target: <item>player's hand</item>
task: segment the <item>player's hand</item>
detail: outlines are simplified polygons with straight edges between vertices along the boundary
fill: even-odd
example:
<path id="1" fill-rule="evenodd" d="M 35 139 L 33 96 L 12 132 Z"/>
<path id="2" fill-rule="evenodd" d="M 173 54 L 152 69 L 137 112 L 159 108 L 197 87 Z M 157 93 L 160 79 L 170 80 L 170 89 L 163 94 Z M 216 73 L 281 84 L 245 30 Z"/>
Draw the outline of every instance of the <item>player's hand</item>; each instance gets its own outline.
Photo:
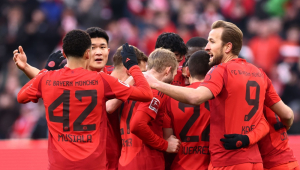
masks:
<path id="1" fill-rule="evenodd" d="M 20 70 L 24 71 L 27 66 L 27 57 L 21 45 L 20 47 L 19 45 L 18 49 L 14 50 L 13 53 L 14 54 L 13 59 L 15 63 Z"/>
<path id="2" fill-rule="evenodd" d="M 66 60 L 63 56 L 63 55 L 60 50 L 58 51 L 57 51 L 49 55 L 49 56 L 46 63 L 45 69 L 50 70 L 55 70 L 63 68 L 66 64 Z"/>
<path id="3" fill-rule="evenodd" d="M 247 135 L 235 134 L 225 134 L 224 136 L 225 138 L 220 139 L 220 141 L 224 142 L 223 145 L 227 150 L 238 149 L 243 148 L 249 146 L 250 140 L 249 142 L 249 137 Z"/>
<path id="4" fill-rule="evenodd" d="M 156 89 L 157 87 L 160 82 L 160 81 L 156 79 L 153 75 L 147 73 L 147 72 L 145 73 L 144 74 L 144 75 L 147 81 L 151 88 L 152 88 Z"/>
<path id="5" fill-rule="evenodd" d="M 128 43 L 126 43 L 122 46 L 122 50 L 121 52 L 123 64 L 127 69 L 128 71 L 132 66 L 137 65 L 138 65 L 138 63 L 136 55 L 132 46 L 129 46 Z"/>
<path id="6" fill-rule="evenodd" d="M 167 139 L 168 143 L 168 147 L 166 151 L 166 152 L 171 153 L 177 153 L 179 151 L 181 143 L 182 142 L 173 135 L 172 135 Z"/>

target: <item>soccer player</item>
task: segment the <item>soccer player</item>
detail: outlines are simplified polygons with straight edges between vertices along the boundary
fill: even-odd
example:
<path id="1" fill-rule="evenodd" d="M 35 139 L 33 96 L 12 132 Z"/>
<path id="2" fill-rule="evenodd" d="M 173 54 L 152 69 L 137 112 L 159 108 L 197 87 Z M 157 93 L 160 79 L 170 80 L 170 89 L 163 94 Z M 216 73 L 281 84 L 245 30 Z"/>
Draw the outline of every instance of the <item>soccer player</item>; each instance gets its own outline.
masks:
<path id="1" fill-rule="evenodd" d="M 114 170 L 118 169 L 119 159 L 121 152 L 122 143 L 120 131 L 120 126 L 119 115 L 120 111 L 122 111 L 120 107 L 119 107 L 122 103 L 122 101 L 117 99 L 111 99 L 113 100 L 117 100 L 121 103 L 114 103 L 110 104 L 111 100 L 106 102 L 106 110 L 109 114 L 107 115 L 109 121 L 108 125 L 107 144 L 107 158 L 108 162 L 107 169 L 110 170 Z M 122 62 L 122 57 L 121 53 L 122 49 L 122 46 L 117 49 L 117 50 L 113 56 L 113 64 L 114 68 L 111 74 L 111 76 L 115 77 L 124 82 L 130 77 L 130 73 L 128 71 L 124 66 Z M 144 53 L 137 48 L 133 46 L 132 46 L 137 57 L 138 65 L 140 67 L 141 71 L 146 71 L 146 65 L 148 58 Z M 116 111 L 116 108 L 120 108 L 118 109 Z M 126 106 L 126 101 L 125 104 Z"/>
<path id="2" fill-rule="evenodd" d="M 152 170 L 165 170 L 163 151 L 170 152 L 178 152 L 181 142 L 172 135 L 166 140 L 163 139 L 162 125 L 165 109 L 164 105 L 167 97 L 165 94 L 153 89 L 153 98 L 151 102 L 138 102 L 133 100 L 129 100 L 126 102 L 128 107 L 122 105 L 122 109 L 120 129 L 122 138 L 122 147 L 121 156 L 119 162 L 119 170 L 135 169 Z M 175 57 L 174 53 L 165 49 L 160 48 L 153 51 L 148 58 L 147 74 L 150 74 L 154 76 L 159 80 L 167 83 L 171 83 L 176 73 L 178 64 Z"/>
<path id="3" fill-rule="evenodd" d="M 108 46 L 109 42 L 109 37 L 106 32 L 102 29 L 98 27 L 91 27 L 85 31 L 90 35 L 92 44 L 92 48 L 91 53 L 92 53 L 92 57 L 89 64 L 87 69 L 93 71 L 99 71 L 97 72 L 103 71 L 110 74 L 111 66 L 105 67 L 107 62 L 110 49 Z M 108 116 L 107 128 L 108 132 L 107 153 L 108 157 L 107 158 L 108 163 L 107 164 L 109 170 L 113 167 L 117 168 L 117 164 L 114 162 L 118 162 L 118 158 L 121 154 L 116 154 L 120 152 L 115 150 L 119 148 L 113 147 L 118 145 L 118 138 L 119 140 L 118 133 L 114 135 L 114 129 L 119 129 L 119 124 L 113 125 L 110 123 L 118 122 L 118 118 L 113 115 Z M 22 47 L 20 45 L 18 54 L 18 50 L 15 50 L 13 59 L 20 70 L 21 70 L 31 79 L 35 77 L 40 71 L 40 70 L 34 67 L 30 66 L 27 62 L 27 58 L 25 53 Z M 66 63 L 66 59 L 62 55 L 61 51 L 57 51 L 49 56 L 47 63 L 45 67 L 48 70 L 54 70 L 59 69 L 64 67 Z"/>
<path id="4" fill-rule="evenodd" d="M 188 49 L 186 54 L 185 57 L 187 61 L 191 55 L 197 51 L 202 50 L 204 50 L 206 45 L 209 42 L 205 39 L 200 37 L 195 37 L 191 38 L 191 39 L 187 41 L 186 45 Z"/>
<path id="5" fill-rule="evenodd" d="M 107 62 L 110 49 L 108 46 L 109 40 L 109 38 L 106 32 L 102 29 L 98 27 L 91 27 L 86 30 L 86 32 L 90 35 L 92 43 L 92 48 L 91 52 L 92 54 L 92 58 L 89 63 L 87 69 L 93 71 L 103 71 L 107 73 L 110 73 L 111 66 L 109 66 L 105 67 L 105 66 Z M 20 70 L 21 70 L 31 79 L 35 77 L 40 71 L 40 70 L 34 67 L 33 67 L 27 63 L 27 58 L 22 46 L 19 46 L 19 51 L 14 49 L 13 54 L 14 54 L 13 59 Z M 49 56 L 47 63 L 45 67 L 48 70 L 54 70 L 62 68 L 67 64 L 65 59 L 62 54 L 61 51 L 57 51 Z"/>
<path id="6" fill-rule="evenodd" d="M 298 163 L 291 149 L 288 144 L 288 140 L 287 131 L 280 120 L 280 118 L 269 108 L 265 106 L 264 107 L 264 113 L 269 123 L 270 132 L 262 139 L 258 142 L 259 149 L 262 157 L 264 169 L 267 170 L 277 170 L 281 169 L 288 170 L 300 170 Z"/>
<path id="7" fill-rule="evenodd" d="M 155 49 L 160 48 L 162 48 L 170 50 L 174 53 L 179 64 L 184 58 L 185 53 L 186 54 L 188 49 L 183 40 L 178 34 L 172 33 L 163 33 L 161 34 L 160 34 L 156 41 Z M 175 75 L 173 82 L 170 84 L 181 86 L 185 86 L 185 81 L 183 76 L 182 75 L 181 70 L 181 66 L 179 66 L 177 72 L 176 77 Z"/>
<path id="8" fill-rule="evenodd" d="M 199 37 L 192 37 L 186 44 L 187 48 L 188 48 L 187 52 L 185 56 L 185 60 L 187 60 L 183 63 L 181 73 L 184 79 L 184 83 L 186 86 L 190 84 L 189 79 L 186 74 L 187 70 L 186 68 L 187 68 L 186 64 L 190 56 L 197 51 L 202 50 L 204 50 L 205 47 L 208 42 L 206 39 Z"/>
<path id="9" fill-rule="evenodd" d="M 198 105 L 203 103 L 208 100 L 212 99 L 210 105 L 211 116 L 210 127 L 210 149 L 212 169 L 263 169 L 262 163 L 257 144 L 254 144 L 246 148 L 235 150 L 225 150 L 223 144 L 220 140 L 226 134 L 246 134 L 257 126 L 263 114 L 264 103 L 273 110 L 281 109 L 285 103 L 281 101 L 269 106 L 274 96 L 278 96 L 274 90 L 273 86 L 268 84 L 269 79 L 264 72 L 253 65 L 237 57 L 242 47 L 242 41 L 243 35 L 240 29 L 232 23 L 219 20 L 212 24 L 212 29 L 209 34 L 208 43 L 205 49 L 210 54 L 210 60 L 209 65 L 214 66 L 207 74 L 203 83 L 197 89 L 174 86 L 163 83 L 157 80 L 150 75 L 146 75 L 150 86 L 183 103 Z M 290 127 L 293 114 L 280 115 L 285 126 Z M 239 135 L 234 137 L 238 138 L 237 146 L 241 146 L 245 143 L 249 143 L 249 137 L 240 139 Z"/>
<path id="10" fill-rule="evenodd" d="M 123 47 L 122 53 L 124 65 L 135 79 L 136 87 L 130 86 L 102 72 L 98 73 L 89 71 L 85 69 L 91 57 L 90 51 L 91 49 L 91 40 L 89 35 L 85 32 L 81 30 L 73 30 L 66 34 L 63 40 L 63 55 L 67 58 L 68 66 L 56 71 L 42 71 L 33 79 L 28 82 L 20 91 L 17 98 L 19 103 L 37 102 L 40 97 L 44 102 L 47 122 L 49 130 L 49 145 L 48 150 L 49 164 L 49 169 L 106 169 L 106 154 L 105 150 L 106 144 L 106 135 L 107 131 L 106 127 L 107 119 L 103 105 L 109 98 L 117 98 L 123 100 L 129 99 L 143 101 L 147 101 L 151 100 L 153 96 L 151 90 L 137 64 L 136 57 L 132 48 L 126 43 Z"/>
<path id="11" fill-rule="evenodd" d="M 169 125 L 169 135 L 165 137 L 167 137 L 175 132 L 176 137 L 181 140 L 181 147 L 174 160 L 171 167 L 172 170 L 190 170 L 207 169 L 210 161 L 209 148 L 209 133 L 210 127 L 209 122 L 210 118 L 209 103 L 207 102 L 196 106 L 183 103 L 173 99 L 169 98 L 167 102 L 167 114 L 170 118 Z M 209 70 L 210 66 L 208 65 L 210 57 L 207 52 L 203 51 L 198 51 L 189 56 L 186 72 L 188 78 L 190 82 L 189 88 L 197 88 L 203 81 L 206 74 Z"/>

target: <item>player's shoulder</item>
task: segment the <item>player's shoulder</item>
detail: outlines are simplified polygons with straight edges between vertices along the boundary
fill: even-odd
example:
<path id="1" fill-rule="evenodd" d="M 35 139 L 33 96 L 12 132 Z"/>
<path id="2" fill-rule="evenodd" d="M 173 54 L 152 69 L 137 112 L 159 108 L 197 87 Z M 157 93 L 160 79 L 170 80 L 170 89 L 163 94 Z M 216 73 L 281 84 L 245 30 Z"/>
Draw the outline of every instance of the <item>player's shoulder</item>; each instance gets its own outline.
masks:
<path id="1" fill-rule="evenodd" d="M 154 97 L 160 100 L 164 100 L 167 99 L 168 96 L 163 93 L 162 92 L 155 89 L 152 89 L 153 97 Z"/>

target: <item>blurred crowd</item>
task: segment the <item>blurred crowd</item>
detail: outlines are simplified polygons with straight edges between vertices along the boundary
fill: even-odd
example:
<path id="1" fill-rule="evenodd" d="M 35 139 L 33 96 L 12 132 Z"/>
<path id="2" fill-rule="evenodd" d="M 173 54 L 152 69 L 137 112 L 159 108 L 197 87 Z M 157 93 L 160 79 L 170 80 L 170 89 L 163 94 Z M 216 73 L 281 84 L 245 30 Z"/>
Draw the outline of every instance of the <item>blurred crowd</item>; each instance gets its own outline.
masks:
<path id="1" fill-rule="evenodd" d="M 112 64 L 111 57 L 119 46 L 126 42 L 139 48 L 147 54 L 151 53 L 155 46 L 156 39 L 162 32 L 174 32 L 180 35 L 185 42 L 195 36 L 207 38 L 212 23 L 217 20 L 226 20 L 234 23 L 244 32 L 244 44 L 240 56 L 264 70 L 272 80 L 274 86 L 284 102 L 292 108 L 295 114 L 295 123 L 288 132 L 292 134 L 300 134 L 300 48 L 299 44 L 300 38 L 300 0 L 294 0 L 0 0 L 0 7 L 0 89 L 0 139 L 15 138 L 47 138 L 47 128 L 42 100 L 37 104 L 31 103 L 24 105 L 18 104 L 16 96 L 21 86 L 29 80 L 15 65 L 12 59 L 14 50 L 21 44 L 28 58 L 28 63 L 40 69 L 44 68 L 45 62 L 50 53 L 61 48 L 63 36 L 69 31 L 76 28 L 85 29 L 95 26 L 105 29 L 110 37 L 109 46 L 111 50 L 108 65 Z"/>

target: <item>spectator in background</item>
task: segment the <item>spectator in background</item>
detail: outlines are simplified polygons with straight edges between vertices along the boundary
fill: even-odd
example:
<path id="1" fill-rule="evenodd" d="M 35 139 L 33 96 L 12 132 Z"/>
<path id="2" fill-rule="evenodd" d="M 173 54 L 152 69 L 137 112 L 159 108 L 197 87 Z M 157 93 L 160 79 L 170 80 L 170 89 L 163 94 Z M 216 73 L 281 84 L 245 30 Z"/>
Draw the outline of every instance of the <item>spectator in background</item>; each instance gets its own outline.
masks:
<path id="1" fill-rule="evenodd" d="M 259 22 L 259 28 L 257 28 L 257 33 L 258 35 L 252 38 L 249 42 L 249 46 L 251 49 L 253 53 L 254 59 L 254 63 L 257 67 L 261 68 L 269 75 L 271 74 L 272 70 L 277 62 L 278 61 L 279 53 L 279 48 L 281 43 L 281 39 L 278 34 L 272 32 L 271 29 L 271 24 L 269 20 L 262 20 L 260 21 Z"/>
<path id="2" fill-rule="evenodd" d="M 18 91 L 20 88 L 18 76 L 18 73 L 14 64 L 11 60 L 6 67 L 10 68 L 5 73 L 1 72 L 2 74 L 0 82 L 2 94 L 1 92 L 0 97 L 0 139 L 4 139 L 9 138 L 12 128 L 12 126 L 18 117 L 20 113 L 20 106 L 17 101 L 17 95 Z"/>
<path id="3" fill-rule="evenodd" d="M 282 42 L 281 46 L 280 47 L 280 55 L 285 63 L 296 63 L 299 61 L 300 55 L 300 43 L 299 45 L 300 32 L 299 27 L 292 27 L 288 29 L 286 33 L 286 40 Z"/>

